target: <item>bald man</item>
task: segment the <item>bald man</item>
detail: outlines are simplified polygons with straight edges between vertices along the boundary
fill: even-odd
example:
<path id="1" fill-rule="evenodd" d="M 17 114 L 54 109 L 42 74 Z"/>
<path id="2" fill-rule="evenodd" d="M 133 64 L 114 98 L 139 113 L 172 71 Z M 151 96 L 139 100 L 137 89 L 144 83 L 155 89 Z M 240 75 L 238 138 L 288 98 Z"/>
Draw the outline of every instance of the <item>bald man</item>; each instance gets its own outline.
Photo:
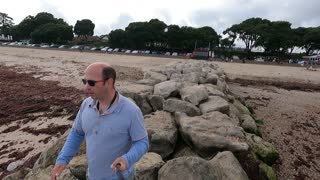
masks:
<path id="1" fill-rule="evenodd" d="M 109 64 L 99 62 L 91 64 L 86 68 L 84 78 L 82 81 L 84 85 L 84 91 L 89 97 L 84 100 L 79 110 L 69 135 L 56 161 L 56 164 L 51 173 L 52 180 L 56 179 L 66 167 L 69 162 L 78 151 L 81 143 L 85 138 L 86 144 L 86 152 L 88 164 L 88 178 L 91 180 L 117 180 L 121 175 L 125 179 L 134 179 L 134 165 L 148 150 L 149 143 L 146 128 L 145 130 L 143 116 L 141 110 L 131 101 L 117 92 L 115 88 L 116 72 Z M 120 171 L 117 173 L 117 165 L 120 166 Z"/>

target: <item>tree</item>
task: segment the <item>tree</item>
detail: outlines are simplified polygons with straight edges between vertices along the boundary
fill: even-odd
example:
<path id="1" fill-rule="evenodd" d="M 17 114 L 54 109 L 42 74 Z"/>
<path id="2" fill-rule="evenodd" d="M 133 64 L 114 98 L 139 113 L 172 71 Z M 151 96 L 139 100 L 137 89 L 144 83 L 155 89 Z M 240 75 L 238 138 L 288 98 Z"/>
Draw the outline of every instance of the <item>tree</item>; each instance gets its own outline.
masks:
<path id="1" fill-rule="evenodd" d="M 127 48 L 128 46 L 126 40 L 127 39 L 126 36 L 126 32 L 124 30 L 120 29 L 118 29 L 111 31 L 109 34 L 109 42 L 111 46 L 111 47 L 115 48 L 116 47 L 122 47 Z"/>
<path id="2" fill-rule="evenodd" d="M 72 26 L 61 24 L 47 23 L 49 24 L 45 24 L 39 27 L 34 31 L 31 34 L 32 41 L 35 43 L 56 43 L 61 44 L 73 39 L 73 35 Z"/>
<path id="3" fill-rule="evenodd" d="M 258 31 L 259 39 L 256 44 L 258 46 L 262 46 L 265 50 L 266 52 L 277 53 L 283 53 L 287 52 L 288 48 L 292 48 L 293 44 L 293 38 L 294 34 L 291 28 L 291 23 L 284 21 L 273 21 L 260 27 Z"/>
<path id="4" fill-rule="evenodd" d="M 79 21 L 77 21 L 74 27 L 74 33 L 78 36 L 92 36 L 94 33 L 95 24 L 90 20 L 88 19 L 84 19 Z"/>
<path id="5" fill-rule="evenodd" d="M 152 19 L 146 24 L 147 26 L 147 30 L 150 34 L 151 35 L 148 40 L 147 38 L 146 41 L 146 46 L 148 47 L 152 50 L 156 48 L 163 48 L 166 44 L 164 39 L 165 35 L 165 30 L 167 27 L 167 25 L 163 22 L 157 19 Z"/>
<path id="6" fill-rule="evenodd" d="M 234 39 L 232 38 L 227 37 L 225 38 L 224 38 L 220 40 L 220 44 L 222 48 L 228 48 L 229 49 L 234 46 Z"/>
<path id="7" fill-rule="evenodd" d="M 210 45 L 210 47 L 215 47 L 219 45 L 219 37 L 215 30 L 212 28 L 208 26 L 206 26 L 204 27 L 198 28 L 196 31 L 197 35 L 199 39 L 198 44 L 201 47 L 209 47 L 209 43 Z"/>
<path id="8" fill-rule="evenodd" d="M 26 17 L 16 26 L 11 28 L 10 32 L 12 33 L 14 40 L 26 39 L 30 39 L 31 37 L 31 33 L 37 29 L 39 27 L 43 25 L 51 23 L 52 24 L 59 24 L 69 26 L 68 24 L 61 19 L 53 18 L 55 17 L 51 14 L 46 12 L 39 12 L 35 17 L 30 15 Z"/>
<path id="9" fill-rule="evenodd" d="M 305 48 L 307 56 L 311 52 L 315 50 L 319 50 L 320 48 L 320 27 L 315 27 L 317 28 L 307 28 L 307 32 L 306 33 L 303 37 L 303 43 L 304 43 L 303 47 Z"/>
<path id="10" fill-rule="evenodd" d="M 183 39 L 184 38 L 182 34 L 179 26 L 177 25 L 169 25 L 167 28 L 167 33 L 166 31 L 165 36 L 168 48 L 175 49 L 179 49 L 182 45 L 181 43 Z"/>
<path id="11" fill-rule="evenodd" d="M 148 23 L 146 22 L 132 22 L 134 23 L 130 23 L 125 29 L 126 33 L 127 33 L 128 47 L 132 49 L 145 49 L 146 47 L 146 43 L 150 41 L 152 38 L 152 33 L 148 31 Z"/>
<path id="12" fill-rule="evenodd" d="M 224 31 L 224 34 L 228 34 L 231 35 L 231 39 L 232 38 L 236 37 L 242 40 L 245 44 L 247 50 L 250 51 L 251 51 L 252 48 L 258 46 L 255 44 L 259 37 L 260 37 L 258 33 L 261 28 L 261 26 L 263 26 L 269 23 L 270 23 L 270 21 L 265 19 L 257 18 L 251 18 L 239 23 L 241 24 L 236 24 L 232 26 Z"/>
<path id="13" fill-rule="evenodd" d="M 9 16 L 8 15 L 8 14 L 0 12 L 0 34 L 9 34 L 9 28 L 13 26 L 13 18 Z"/>

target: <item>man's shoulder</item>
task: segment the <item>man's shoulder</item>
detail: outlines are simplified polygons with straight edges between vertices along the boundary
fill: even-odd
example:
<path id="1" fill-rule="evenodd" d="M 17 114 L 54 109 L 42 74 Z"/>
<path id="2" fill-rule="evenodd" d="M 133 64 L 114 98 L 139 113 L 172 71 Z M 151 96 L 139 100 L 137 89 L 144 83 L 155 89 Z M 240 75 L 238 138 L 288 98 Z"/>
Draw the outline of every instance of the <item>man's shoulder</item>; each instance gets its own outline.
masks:
<path id="1" fill-rule="evenodd" d="M 126 97 L 122 95 L 120 95 L 121 99 L 121 103 L 123 104 L 125 109 L 131 111 L 140 111 L 140 108 L 135 104 L 134 100 L 133 100 L 130 98 Z"/>
<path id="2" fill-rule="evenodd" d="M 90 107 L 88 106 L 94 103 L 94 100 L 90 97 L 86 97 L 88 98 L 84 99 L 81 106 L 82 106 L 82 108 L 86 107 Z"/>

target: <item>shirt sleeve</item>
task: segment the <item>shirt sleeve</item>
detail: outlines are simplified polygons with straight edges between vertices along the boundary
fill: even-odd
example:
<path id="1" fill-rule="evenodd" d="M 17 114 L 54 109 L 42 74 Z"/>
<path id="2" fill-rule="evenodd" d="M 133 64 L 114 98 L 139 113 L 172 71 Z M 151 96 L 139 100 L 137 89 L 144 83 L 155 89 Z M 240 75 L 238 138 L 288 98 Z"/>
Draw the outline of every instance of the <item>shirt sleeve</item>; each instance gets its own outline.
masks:
<path id="1" fill-rule="evenodd" d="M 130 135 L 133 142 L 136 141 L 140 140 L 147 136 L 147 131 L 144 125 L 144 120 L 143 115 L 140 109 L 139 109 L 135 111 L 132 118 L 130 129 Z"/>
<path id="2" fill-rule="evenodd" d="M 133 143 L 130 149 L 126 154 L 122 156 L 125 160 L 127 164 L 127 168 L 131 167 L 133 165 L 140 160 L 143 155 L 147 152 L 149 147 L 149 143 L 148 136 L 145 136 L 144 138 L 134 142 Z"/>
<path id="3" fill-rule="evenodd" d="M 56 164 L 68 164 L 78 151 L 81 144 L 84 138 L 85 133 L 83 132 L 82 127 L 82 123 L 81 116 L 83 108 L 83 107 L 85 103 L 84 102 L 81 106 L 76 118 L 73 124 L 73 126 L 62 149 L 60 152 L 56 161 Z"/>

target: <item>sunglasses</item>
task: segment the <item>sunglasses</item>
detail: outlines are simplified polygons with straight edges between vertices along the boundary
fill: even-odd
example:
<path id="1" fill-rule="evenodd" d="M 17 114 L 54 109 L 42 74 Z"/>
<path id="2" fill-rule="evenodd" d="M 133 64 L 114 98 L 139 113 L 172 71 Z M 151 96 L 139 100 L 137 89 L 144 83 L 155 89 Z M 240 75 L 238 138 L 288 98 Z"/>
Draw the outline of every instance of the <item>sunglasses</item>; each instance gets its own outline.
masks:
<path id="1" fill-rule="evenodd" d="M 88 85 L 93 87 L 93 85 L 94 87 L 96 83 L 99 82 L 104 82 L 107 80 L 100 80 L 96 81 L 94 80 L 90 80 L 82 79 L 83 84 L 86 85 L 88 82 Z"/>

